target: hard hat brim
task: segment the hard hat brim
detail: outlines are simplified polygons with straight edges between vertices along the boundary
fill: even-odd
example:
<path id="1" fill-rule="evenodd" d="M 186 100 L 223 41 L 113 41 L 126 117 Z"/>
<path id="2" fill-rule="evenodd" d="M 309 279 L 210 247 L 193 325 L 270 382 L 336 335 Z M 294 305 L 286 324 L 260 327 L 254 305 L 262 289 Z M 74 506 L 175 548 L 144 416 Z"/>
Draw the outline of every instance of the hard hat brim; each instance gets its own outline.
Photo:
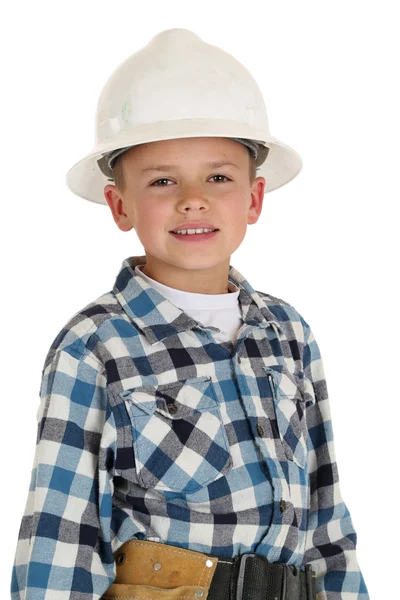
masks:
<path id="1" fill-rule="evenodd" d="M 258 128 L 251 129 L 248 124 L 244 124 L 242 129 L 238 123 L 225 122 L 200 119 L 188 119 L 176 121 L 152 124 L 130 132 L 126 130 L 115 136 L 108 142 L 98 144 L 82 159 L 69 170 L 66 176 L 66 183 L 70 190 L 78 196 L 92 202 L 107 205 L 104 193 L 104 186 L 115 182 L 101 171 L 98 162 L 104 155 L 116 149 L 140 144 L 179 138 L 194 137 L 225 137 L 229 138 L 238 137 L 252 139 L 269 148 L 267 159 L 257 169 L 257 175 L 266 178 L 266 184 L 264 193 L 268 193 L 286 184 L 300 173 L 302 166 L 302 160 L 299 154 L 291 147 L 272 136 L 262 140 L 262 133 Z"/>

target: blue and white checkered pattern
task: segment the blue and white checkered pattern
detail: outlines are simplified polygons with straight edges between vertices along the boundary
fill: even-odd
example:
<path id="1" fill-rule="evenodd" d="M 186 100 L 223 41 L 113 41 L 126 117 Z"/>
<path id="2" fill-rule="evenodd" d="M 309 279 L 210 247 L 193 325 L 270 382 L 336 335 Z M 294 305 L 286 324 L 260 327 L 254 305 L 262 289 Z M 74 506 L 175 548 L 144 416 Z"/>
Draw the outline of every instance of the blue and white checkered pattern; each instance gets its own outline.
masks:
<path id="1" fill-rule="evenodd" d="M 239 305 L 243 322 L 235 343 L 216 341 L 217 328 L 204 326 L 165 298 L 133 269 L 147 257 L 126 257 L 111 290 L 72 316 L 53 341 L 44 363 L 37 416 L 37 439 L 28 497 L 19 532 L 11 584 L 11 600 L 98 600 L 117 577 L 114 553 L 129 539 L 147 539 L 225 557 L 247 552 L 261 553 L 270 561 L 300 566 L 310 562 L 316 574 L 317 600 L 370 600 L 356 557 L 356 535 L 349 512 L 340 492 L 327 387 L 320 352 L 310 326 L 289 303 L 268 294 L 255 291 L 244 277 L 230 265 L 229 278 L 239 289 Z"/>

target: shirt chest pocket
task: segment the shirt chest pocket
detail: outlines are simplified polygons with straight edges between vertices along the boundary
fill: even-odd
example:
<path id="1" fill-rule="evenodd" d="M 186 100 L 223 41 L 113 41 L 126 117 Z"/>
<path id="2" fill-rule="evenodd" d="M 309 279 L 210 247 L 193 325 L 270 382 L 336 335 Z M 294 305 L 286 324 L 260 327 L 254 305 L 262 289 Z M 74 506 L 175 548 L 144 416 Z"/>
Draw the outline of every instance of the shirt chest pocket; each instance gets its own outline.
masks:
<path id="1" fill-rule="evenodd" d="M 308 450 L 307 445 L 308 433 L 305 410 L 309 405 L 315 403 L 315 397 L 312 387 L 303 379 L 302 373 L 294 374 L 281 364 L 264 367 L 268 381 L 268 386 L 272 397 L 280 443 L 281 443 L 287 459 L 294 462 L 302 469 L 306 467 L 308 456 Z"/>
<path id="2" fill-rule="evenodd" d="M 125 402 L 132 426 L 136 471 L 139 483 L 144 487 L 170 491 L 193 492 L 221 477 L 232 467 L 230 449 L 211 377 L 203 376 L 155 386 L 143 386 L 119 393 Z"/>

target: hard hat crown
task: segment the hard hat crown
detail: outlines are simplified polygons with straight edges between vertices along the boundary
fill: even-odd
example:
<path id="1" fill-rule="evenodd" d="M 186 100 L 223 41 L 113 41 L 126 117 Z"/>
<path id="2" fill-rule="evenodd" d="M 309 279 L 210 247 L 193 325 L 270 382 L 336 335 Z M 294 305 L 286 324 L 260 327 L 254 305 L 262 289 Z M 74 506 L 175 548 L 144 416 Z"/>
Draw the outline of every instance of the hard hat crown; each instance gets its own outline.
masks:
<path id="1" fill-rule="evenodd" d="M 249 72 L 230 54 L 203 41 L 195 33 L 182 29 L 172 29 L 160 33 L 143 49 L 126 59 L 113 73 L 103 88 L 99 99 L 97 113 L 97 143 L 102 143 L 117 133 L 159 123 L 201 120 L 218 120 L 224 130 L 223 121 L 227 122 L 224 133 L 231 135 L 232 123 L 253 128 L 264 138 L 268 135 L 268 123 L 263 99 L 257 84 Z"/>
<path id="2" fill-rule="evenodd" d="M 248 70 L 229 53 L 211 44 L 204 42 L 198 35 L 186 29 L 175 28 L 162 31 L 152 38 L 148 44 L 127 58 L 114 70 L 101 91 L 97 105 L 95 147 L 90 154 L 72 168 L 67 175 L 67 184 L 74 193 L 89 200 L 106 204 L 103 192 L 104 186 L 113 179 L 112 171 L 107 163 L 107 155 L 114 150 L 147 142 L 187 137 L 223 137 L 251 139 L 259 144 L 257 164 L 260 168 L 260 175 L 266 178 L 265 191 L 270 191 L 292 179 L 301 169 L 301 159 L 297 153 L 271 136 L 263 96 L 255 80 Z"/>

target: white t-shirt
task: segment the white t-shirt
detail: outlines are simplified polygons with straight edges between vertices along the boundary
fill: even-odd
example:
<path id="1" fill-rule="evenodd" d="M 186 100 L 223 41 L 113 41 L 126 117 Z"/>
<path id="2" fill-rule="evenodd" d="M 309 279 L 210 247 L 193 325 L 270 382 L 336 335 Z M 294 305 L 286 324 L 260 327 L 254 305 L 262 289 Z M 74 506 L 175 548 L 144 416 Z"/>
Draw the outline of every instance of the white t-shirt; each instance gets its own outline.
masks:
<path id="1" fill-rule="evenodd" d="M 228 280 L 228 287 L 229 293 L 219 294 L 209 294 L 195 293 L 179 290 L 165 285 L 151 278 L 141 271 L 144 265 L 135 266 L 135 272 L 146 280 L 151 285 L 155 288 L 172 303 L 193 318 L 205 326 L 211 326 L 219 328 L 221 332 L 213 332 L 214 337 L 221 342 L 231 341 L 234 345 L 236 341 L 237 333 L 243 322 L 242 320 L 238 302 L 239 292 L 239 288 Z"/>

